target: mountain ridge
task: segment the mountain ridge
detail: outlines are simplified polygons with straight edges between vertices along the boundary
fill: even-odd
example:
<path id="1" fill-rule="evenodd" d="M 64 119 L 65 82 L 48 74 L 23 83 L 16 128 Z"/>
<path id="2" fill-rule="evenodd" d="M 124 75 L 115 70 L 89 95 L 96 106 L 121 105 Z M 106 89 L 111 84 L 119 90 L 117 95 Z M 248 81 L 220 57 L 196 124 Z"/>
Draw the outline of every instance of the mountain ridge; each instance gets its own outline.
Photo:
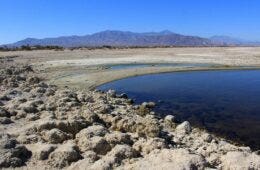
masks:
<path id="1" fill-rule="evenodd" d="M 245 42 L 239 41 L 237 39 L 226 36 L 214 36 L 210 38 L 205 38 L 197 36 L 186 35 L 178 34 L 168 30 L 164 30 L 159 32 L 150 32 L 138 33 L 129 31 L 107 30 L 87 35 L 79 36 L 75 35 L 69 36 L 63 36 L 51 38 L 45 38 L 41 39 L 33 38 L 28 38 L 16 42 L 11 44 L 6 44 L 6 46 L 11 47 L 20 47 L 26 45 L 32 46 L 39 45 L 45 46 L 50 45 L 60 46 L 64 47 L 97 46 L 106 46 L 104 45 L 113 46 L 210 46 L 233 45 L 243 45 L 249 42 Z"/>

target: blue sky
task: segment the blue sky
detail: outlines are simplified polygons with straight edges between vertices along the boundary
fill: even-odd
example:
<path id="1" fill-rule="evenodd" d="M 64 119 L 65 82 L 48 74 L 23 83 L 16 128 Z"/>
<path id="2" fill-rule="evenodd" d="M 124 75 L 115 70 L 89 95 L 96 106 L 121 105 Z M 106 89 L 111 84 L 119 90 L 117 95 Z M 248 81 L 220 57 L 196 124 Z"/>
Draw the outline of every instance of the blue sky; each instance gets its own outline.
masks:
<path id="1" fill-rule="evenodd" d="M 105 30 L 118 30 L 139 32 L 154 31 L 159 31 L 167 29 L 177 33 L 207 37 L 214 35 L 228 35 L 241 38 L 260 41 L 260 0 L 0 0 L 0 44 L 14 42 L 29 37 L 39 38 L 48 37 L 53 37 L 67 35 L 83 35 Z"/>

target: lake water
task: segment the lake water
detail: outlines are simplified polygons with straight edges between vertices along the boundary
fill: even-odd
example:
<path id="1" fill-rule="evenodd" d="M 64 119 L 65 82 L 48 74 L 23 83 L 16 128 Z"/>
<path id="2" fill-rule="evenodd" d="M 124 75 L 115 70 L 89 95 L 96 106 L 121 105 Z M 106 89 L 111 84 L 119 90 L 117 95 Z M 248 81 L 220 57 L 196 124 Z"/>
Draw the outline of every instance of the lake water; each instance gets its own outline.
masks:
<path id="1" fill-rule="evenodd" d="M 152 64 L 154 63 L 148 64 L 143 64 L 135 63 L 133 64 L 123 64 L 109 65 L 105 66 L 109 69 L 115 70 L 128 69 L 140 68 L 149 67 L 185 67 L 183 68 L 188 67 L 205 67 L 212 66 L 212 64 L 202 63 L 162 63 Z"/>
<path id="2" fill-rule="evenodd" d="M 175 115 L 180 121 L 187 120 L 191 122 L 194 126 L 206 128 L 209 131 L 227 138 L 250 146 L 254 149 L 260 149 L 260 70 L 245 70 L 237 71 L 206 71 L 182 72 L 155 74 L 128 78 L 101 85 L 98 89 L 103 90 L 114 89 L 119 93 L 125 93 L 137 103 L 141 103 L 145 101 L 153 101 L 157 103 L 155 111 L 162 116 L 169 114 Z"/>

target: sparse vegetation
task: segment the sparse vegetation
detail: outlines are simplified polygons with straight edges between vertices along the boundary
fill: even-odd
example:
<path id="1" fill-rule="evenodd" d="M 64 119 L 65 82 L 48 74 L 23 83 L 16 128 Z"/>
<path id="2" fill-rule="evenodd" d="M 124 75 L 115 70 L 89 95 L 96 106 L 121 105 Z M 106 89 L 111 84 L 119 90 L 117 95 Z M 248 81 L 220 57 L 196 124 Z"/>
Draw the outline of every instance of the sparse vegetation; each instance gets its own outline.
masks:
<path id="1" fill-rule="evenodd" d="M 37 45 L 33 46 L 27 45 L 23 45 L 20 47 L 12 47 L 4 46 L 0 47 L 0 51 L 24 51 L 39 50 L 64 50 L 64 48 L 60 46 L 49 46 L 51 45 L 45 46 Z"/>

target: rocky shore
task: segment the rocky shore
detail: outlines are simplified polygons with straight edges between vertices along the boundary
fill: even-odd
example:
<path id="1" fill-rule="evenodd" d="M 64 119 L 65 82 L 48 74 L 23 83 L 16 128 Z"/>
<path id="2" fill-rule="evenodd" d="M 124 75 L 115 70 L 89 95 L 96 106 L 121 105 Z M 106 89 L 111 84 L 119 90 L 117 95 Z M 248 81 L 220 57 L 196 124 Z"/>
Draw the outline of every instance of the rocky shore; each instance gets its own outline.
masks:
<path id="1" fill-rule="evenodd" d="M 126 94 L 117 94 L 112 89 L 105 93 L 97 91 L 74 91 L 68 88 L 62 89 L 44 82 L 41 77 L 37 77 L 37 70 L 33 70 L 30 66 L 21 66 L 19 67 L 9 67 L 1 69 L 0 76 L 0 168 L 35 169 L 225 169 L 260 169 L 260 159 L 259 152 L 252 152 L 249 147 L 236 146 L 224 140 L 199 129 L 193 128 L 188 122 L 176 123 L 174 116 L 169 115 L 164 118 L 158 117 L 152 110 L 154 103 L 146 102 L 141 105 L 134 105 L 131 99 L 128 99 Z"/>

